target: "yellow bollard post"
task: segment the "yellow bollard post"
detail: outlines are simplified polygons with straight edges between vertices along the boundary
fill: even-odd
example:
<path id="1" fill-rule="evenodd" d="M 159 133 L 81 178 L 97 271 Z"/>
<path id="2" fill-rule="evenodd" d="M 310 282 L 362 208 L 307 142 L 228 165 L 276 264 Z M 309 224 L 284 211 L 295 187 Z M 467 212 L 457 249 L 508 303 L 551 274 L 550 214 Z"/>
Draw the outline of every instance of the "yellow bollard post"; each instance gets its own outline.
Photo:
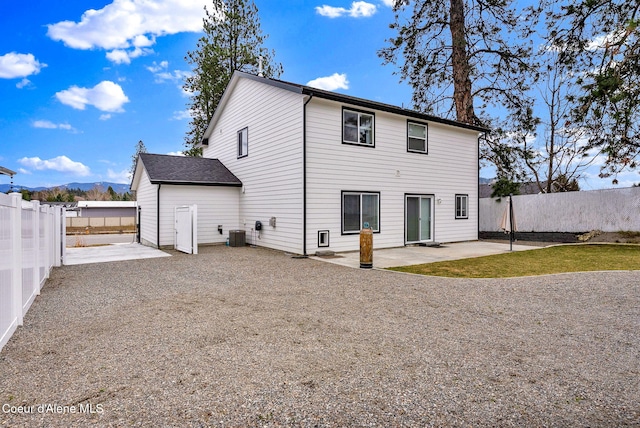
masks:
<path id="1" fill-rule="evenodd" d="M 373 268 L 373 234 L 372 230 L 366 221 L 363 228 L 360 232 L 360 268 Z"/>

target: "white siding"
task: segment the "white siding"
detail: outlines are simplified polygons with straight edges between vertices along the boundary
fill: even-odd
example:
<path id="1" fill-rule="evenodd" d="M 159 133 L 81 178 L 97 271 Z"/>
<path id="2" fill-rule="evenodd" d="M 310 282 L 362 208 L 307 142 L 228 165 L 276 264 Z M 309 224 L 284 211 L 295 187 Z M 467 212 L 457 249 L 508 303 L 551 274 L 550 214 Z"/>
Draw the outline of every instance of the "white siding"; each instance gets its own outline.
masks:
<path id="1" fill-rule="evenodd" d="M 285 251 L 302 253 L 302 214 L 303 208 L 302 113 L 303 95 L 241 77 L 237 83 L 209 138 L 209 146 L 204 148 L 204 157 L 218 159 L 243 182 L 239 200 L 239 228 L 246 230 L 248 243 L 252 243 L 255 221 L 260 220 L 263 225 L 262 233 L 256 235 L 256 244 Z M 248 157 L 237 159 L 237 132 L 248 126 Z M 276 217 L 276 228 L 269 226 L 270 217 Z"/>
<path id="2" fill-rule="evenodd" d="M 160 246 L 174 246 L 175 207 L 179 206 L 196 204 L 198 216 L 198 244 L 205 244 L 224 243 L 229 235 L 229 230 L 238 229 L 238 198 L 240 190 L 238 187 L 178 185 L 162 184 L 160 191 L 160 207 L 161 211 L 160 220 L 161 227 L 160 240 Z M 218 233 L 218 225 L 223 225 L 223 234 Z"/>
<path id="3" fill-rule="evenodd" d="M 359 246 L 359 235 L 341 235 L 341 191 L 363 191 L 380 192 L 380 233 L 374 234 L 374 248 L 403 246 L 405 221 L 404 206 L 405 194 L 421 194 L 434 195 L 435 202 L 435 228 L 434 239 L 439 242 L 451 242 L 477 239 L 478 211 L 478 167 L 477 132 L 432 122 L 428 123 L 428 154 L 407 153 L 407 117 L 375 110 L 375 148 L 341 144 L 342 104 L 315 98 L 307 105 L 307 197 L 308 203 L 307 250 L 311 254 L 317 250 L 317 230 L 330 230 L 330 249 L 337 251 L 357 250 Z M 455 220 L 455 194 L 469 194 L 469 219 Z"/>
<path id="4" fill-rule="evenodd" d="M 157 185 L 152 185 L 145 169 L 141 167 L 141 176 L 136 193 L 136 197 L 140 211 L 140 223 L 141 221 L 140 229 L 141 241 L 144 245 L 157 246 Z"/>

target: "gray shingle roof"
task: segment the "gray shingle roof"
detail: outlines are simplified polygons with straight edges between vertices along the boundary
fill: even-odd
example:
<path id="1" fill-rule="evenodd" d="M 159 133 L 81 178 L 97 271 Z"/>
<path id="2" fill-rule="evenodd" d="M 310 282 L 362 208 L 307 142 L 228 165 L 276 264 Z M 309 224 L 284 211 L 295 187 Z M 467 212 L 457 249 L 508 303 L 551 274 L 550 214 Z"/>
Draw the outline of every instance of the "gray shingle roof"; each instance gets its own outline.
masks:
<path id="1" fill-rule="evenodd" d="M 177 156 L 145 153 L 141 153 L 139 160 L 141 160 L 146 170 L 152 184 L 185 184 L 199 185 L 242 186 L 241 181 L 232 173 L 217 159 Z"/>

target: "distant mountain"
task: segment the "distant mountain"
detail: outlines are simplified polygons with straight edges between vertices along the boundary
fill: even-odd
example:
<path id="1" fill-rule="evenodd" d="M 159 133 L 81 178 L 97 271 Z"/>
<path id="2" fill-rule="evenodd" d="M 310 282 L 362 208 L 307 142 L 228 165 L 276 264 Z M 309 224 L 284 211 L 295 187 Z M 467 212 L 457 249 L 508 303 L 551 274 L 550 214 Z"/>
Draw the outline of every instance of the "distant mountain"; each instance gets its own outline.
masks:
<path id="1" fill-rule="evenodd" d="M 37 187 L 33 188 L 16 184 L 13 185 L 14 190 L 26 189 L 32 191 L 41 191 L 55 188 L 68 189 L 79 189 L 85 191 L 87 191 L 99 185 L 103 190 L 107 190 L 110 185 L 116 193 L 125 193 L 130 191 L 129 185 L 125 184 L 108 182 L 81 183 L 75 182 L 67 184 L 49 187 Z M 11 187 L 10 184 L 0 184 L 0 193 L 5 193 L 9 191 Z"/>
<path id="2" fill-rule="evenodd" d="M 482 184 L 490 184 L 496 179 L 492 178 L 488 178 L 480 177 L 479 179 L 479 183 Z M 115 188 L 114 189 L 115 191 Z"/>

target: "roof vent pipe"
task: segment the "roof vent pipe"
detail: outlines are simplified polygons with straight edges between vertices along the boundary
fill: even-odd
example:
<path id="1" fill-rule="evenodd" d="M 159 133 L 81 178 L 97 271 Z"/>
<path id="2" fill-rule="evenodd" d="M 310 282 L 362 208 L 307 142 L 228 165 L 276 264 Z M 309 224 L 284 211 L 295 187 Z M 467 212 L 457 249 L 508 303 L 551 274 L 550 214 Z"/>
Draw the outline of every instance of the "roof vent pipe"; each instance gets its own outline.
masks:
<path id="1" fill-rule="evenodd" d="M 264 77 L 263 70 L 263 60 L 262 56 L 259 56 L 259 61 L 258 76 L 260 77 Z"/>

